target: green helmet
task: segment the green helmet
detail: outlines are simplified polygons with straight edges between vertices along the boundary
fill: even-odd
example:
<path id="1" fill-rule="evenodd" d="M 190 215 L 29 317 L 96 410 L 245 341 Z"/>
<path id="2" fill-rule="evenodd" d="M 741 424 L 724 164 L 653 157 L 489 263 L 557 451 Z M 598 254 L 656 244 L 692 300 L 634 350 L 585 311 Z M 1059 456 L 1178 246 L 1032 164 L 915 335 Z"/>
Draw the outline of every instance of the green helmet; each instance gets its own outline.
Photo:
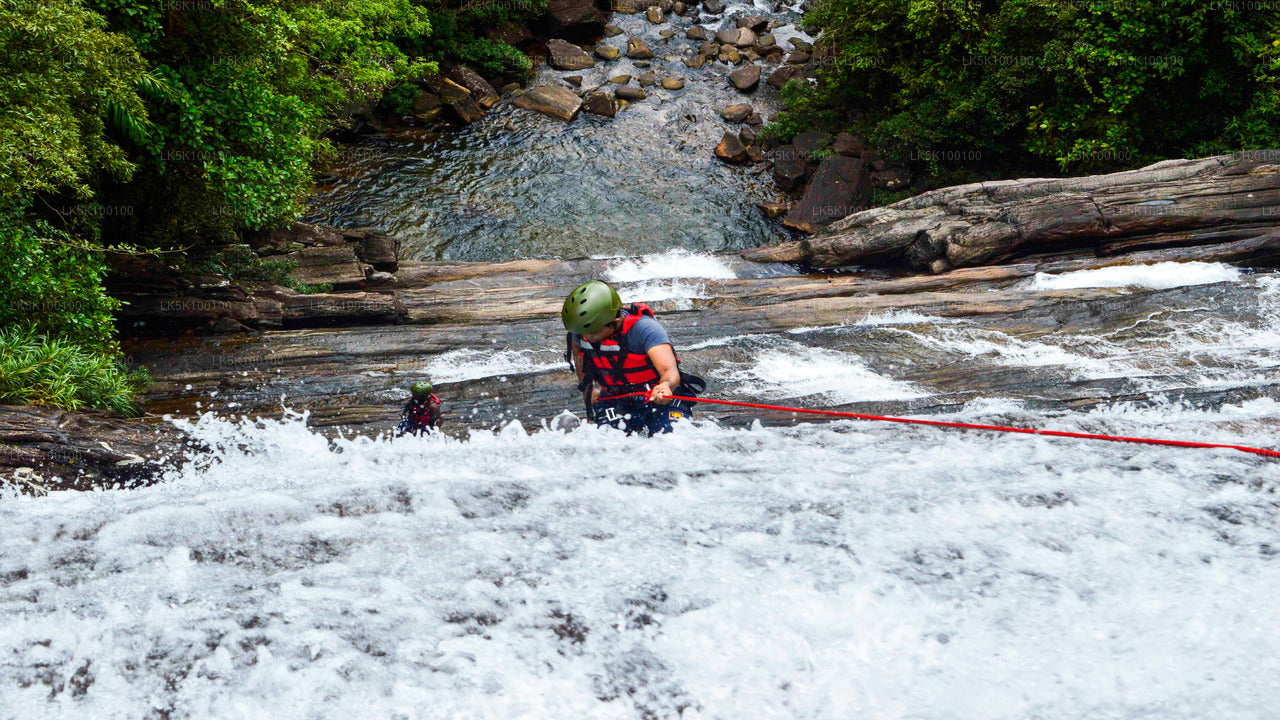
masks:
<path id="1" fill-rule="evenodd" d="M 599 331 L 602 327 L 615 319 L 622 306 L 621 300 L 617 292 L 606 283 L 599 281 L 590 281 L 579 286 L 569 294 L 564 303 L 562 311 L 562 321 L 568 331 L 581 335 Z"/>
<path id="2" fill-rule="evenodd" d="M 414 382 L 410 389 L 412 395 L 414 399 L 421 400 L 427 399 L 433 391 L 433 386 L 430 382 L 424 381 Z"/>

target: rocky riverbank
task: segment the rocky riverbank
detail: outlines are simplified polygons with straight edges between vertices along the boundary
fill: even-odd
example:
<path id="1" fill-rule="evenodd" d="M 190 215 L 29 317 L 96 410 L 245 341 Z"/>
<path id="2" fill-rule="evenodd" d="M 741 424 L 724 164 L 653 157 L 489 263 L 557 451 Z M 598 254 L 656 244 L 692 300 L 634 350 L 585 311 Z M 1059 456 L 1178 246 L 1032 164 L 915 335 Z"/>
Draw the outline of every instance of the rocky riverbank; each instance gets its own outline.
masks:
<path id="1" fill-rule="evenodd" d="M 0 473 L 25 489 L 145 482 L 167 464 L 195 450 L 166 418 L 194 418 L 211 411 L 221 416 L 271 418 L 304 411 L 321 433 L 381 434 L 393 428 L 411 381 L 431 376 L 445 400 L 450 434 L 497 427 L 514 420 L 533 427 L 581 404 L 560 354 L 563 336 L 557 316 L 564 293 L 585 278 L 602 277 L 621 285 L 628 299 L 649 301 L 677 340 L 685 363 L 697 372 L 743 362 L 742 338 L 788 338 L 804 332 L 817 347 L 840 353 L 848 337 L 810 332 L 812 328 L 855 326 L 888 315 L 959 321 L 1029 341 L 1063 330 L 1128 327 L 1177 307 L 1214 304 L 1215 285 L 1143 289 L 1104 287 L 1047 289 L 1030 282 L 1036 275 L 1172 261 L 1212 261 L 1271 268 L 1280 254 L 1280 233 L 1253 220 L 1213 233 L 1204 228 L 1228 215 L 1207 213 L 1195 231 L 1164 244 L 1162 235 L 1112 246 L 1136 251 L 1099 258 L 1093 245 L 1029 256 L 1012 264 L 960 268 L 934 275 L 910 275 L 866 268 L 819 274 L 791 262 L 759 263 L 730 254 L 668 256 L 669 270 L 647 272 L 643 261 L 624 258 L 494 263 L 424 262 L 396 258 L 394 239 L 371 231 L 341 231 L 299 223 L 254 245 L 261 258 L 286 257 L 296 262 L 295 282 L 331 286 L 328 292 L 307 294 L 276 285 L 184 276 L 173 268 L 157 264 L 124 266 L 112 280 L 129 301 L 125 342 L 130 362 L 147 367 L 155 379 L 145 398 L 146 416 L 136 420 L 35 408 L 0 408 Z M 922 356 L 906 377 L 936 391 L 920 398 L 851 399 L 836 406 L 881 413 L 925 413 L 946 409 L 980 393 L 1034 397 L 1037 404 L 1066 408 L 1145 396 L 1124 377 L 1062 378 L 1047 386 L 1007 373 Z M 793 423 L 790 414 L 706 410 L 699 414 L 728 423 Z M 1261 183 L 1275 174 L 1263 164 L 1209 183 L 1230 199 L 1235 177 Z M 1245 168 L 1227 157 L 1172 164 L 1182 172 Z M 1079 187 L 1121 187 L 1123 176 L 1077 179 Z M 757 261 L 805 247 L 793 245 L 746 253 Z M 805 403 L 805 391 L 780 392 L 773 400 Z M 1186 196 L 1208 181 L 1183 178 Z M 721 384 L 716 394 L 735 396 L 734 383 Z M 1274 199 L 1275 189 L 1258 186 L 1254 194 Z M 1275 388 L 1260 385 L 1250 391 L 1263 397 Z M 903 351 L 893 351 L 884 361 L 896 365 Z M 950 217 L 966 217 L 953 205 Z"/>

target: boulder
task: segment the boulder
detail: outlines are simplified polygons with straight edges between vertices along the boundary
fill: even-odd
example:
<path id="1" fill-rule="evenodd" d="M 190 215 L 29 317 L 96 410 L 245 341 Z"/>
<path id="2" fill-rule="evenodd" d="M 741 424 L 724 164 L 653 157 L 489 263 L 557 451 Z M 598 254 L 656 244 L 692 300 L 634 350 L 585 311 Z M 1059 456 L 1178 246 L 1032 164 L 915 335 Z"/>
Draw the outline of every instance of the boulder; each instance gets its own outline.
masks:
<path id="1" fill-rule="evenodd" d="M 471 94 L 472 98 L 482 109 L 487 110 L 493 107 L 499 101 L 499 95 L 492 85 L 473 70 L 468 67 L 460 65 L 448 69 L 445 73 L 447 78 L 467 89 Z"/>
<path id="2" fill-rule="evenodd" d="M 795 51 L 786 57 L 785 63 L 793 65 L 802 65 L 808 62 L 811 57 L 809 53 L 801 51 Z"/>
<path id="3" fill-rule="evenodd" d="M 531 88 L 523 94 L 514 99 L 514 103 L 517 107 L 538 112 L 567 122 L 573 119 L 582 107 L 582 99 L 571 90 L 562 86 L 543 85 Z"/>
<path id="4" fill-rule="evenodd" d="M 683 89 L 685 85 L 684 79 L 669 77 L 663 79 L 661 82 L 662 87 L 666 90 L 671 91 L 675 91 Z"/>
<path id="5" fill-rule="evenodd" d="M 639 87 L 628 85 L 623 85 L 615 90 L 615 98 L 632 102 L 644 100 L 648 95 Z"/>
<path id="6" fill-rule="evenodd" d="M 710 36 L 706 29 L 700 26 L 695 26 L 690 28 L 686 32 L 686 39 L 702 42 L 708 40 Z"/>
<path id="7" fill-rule="evenodd" d="M 624 74 L 619 75 L 608 78 L 608 82 L 615 84 L 624 85 L 628 84 L 632 78 L 630 75 Z"/>
<path id="8" fill-rule="evenodd" d="M 761 16 L 743 16 L 736 19 L 736 26 L 739 28 L 746 28 L 751 30 L 756 33 L 764 32 L 769 27 L 769 19 Z"/>
<path id="9" fill-rule="evenodd" d="M 741 129 L 738 135 L 743 144 L 749 147 L 755 145 L 757 139 L 757 135 L 756 131 L 749 127 Z"/>
<path id="10" fill-rule="evenodd" d="M 757 37 L 755 33 L 747 28 L 724 29 L 716 33 L 715 38 L 716 42 L 722 45 L 733 45 L 741 48 L 748 47 L 756 43 Z"/>
<path id="11" fill-rule="evenodd" d="M 846 132 L 836 134 L 831 150 L 837 154 L 852 157 L 860 157 L 865 149 L 865 145 L 862 140 L 851 134 Z"/>
<path id="12" fill-rule="evenodd" d="M 814 233 L 835 221 L 843 218 L 866 207 L 869 203 L 871 186 L 868 169 L 860 159 L 831 155 L 822 160 L 817 172 L 799 202 L 788 214 L 784 222 L 787 226 L 809 233 Z"/>
<path id="13" fill-rule="evenodd" d="M 697 54 L 684 58 L 683 61 L 686 66 L 693 69 L 702 68 L 706 61 L 706 58 L 702 55 Z"/>
<path id="14" fill-rule="evenodd" d="M 753 112 L 753 107 L 749 104 L 737 104 L 727 108 L 721 113 L 721 117 L 727 121 L 735 123 L 739 123 L 744 122 Z"/>
<path id="15" fill-rule="evenodd" d="M 792 38 L 790 41 L 791 46 L 797 51 L 812 52 L 813 48 L 812 44 L 800 38 Z"/>
<path id="16" fill-rule="evenodd" d="M 781 146 L 774 154 L 772 176 L 776 184 L 783 189 L 790 191 L 798 190 L 805 181 L 807 169 L 807 157 L 800 156 L 792 145 Z"/>
<path id="17" fill-rule="evenodd" d="M 579 39 L 586 39 L 599 36 L 604 32 L 605 18 L 593 0 L 547 0 L 547 11 L 538 25 L 544 36 L 565 37 Z"/>
<path id="18" fill-rule="evenodd" d="M 746 147 L 740 142 L 739 138 L 731 133 L 725 133 L 721 141 L 715 149 L 715 156 L 722 161 L 732 164 L 741 164 L 747 161 L 749 157 Z"/>
<path id="19" fill-rule="evenodd" d="M 615 100 L 606 93 L 597 91 L 587 94 L 583 102 L 582 108 L 584 112 L 611 118 L 616 116 L 617 110 L 617 105 Z"/>
<path id="20" fill-rule="evenodd" d="M 413 101 L 412 112 L 414 116 L 426 122 L 436 120 L 442 112 L 444 107 L 443 102 L 439 96 L 435 94 L 424 90 L 419 92 Z"/>
<path id="21" fill-rule="evenodd" d="M 665 20 L 663 9 L 657 6 L 650 6 L 646 11 L 646 17 L 651 24 L 660 24 Z"/>
<path id="22" fill-rule="evenodd" d="M 469 90 L 455 82 L 441 75 L 435 75 L 426 79 L 427 86 L 439 96 L 446 105 L 451 108 L 460 121 L 468 124 L 484 117 L 484 112 L 472 97 Z"/>
<path id="23" fill-rule="evenodd" d="M 615 25 L 610 24 L 605 26 L 603 33 L 604 37 L 613 37 L 622 34 L 623 30 Z"/>
<path id="24" fill-rule="evenodd" d="M 785 65 L 771 73 L 766 83 L 780 90 L 790 79 L 801 75 L 801 68 L 789 65 Z"/>
<path id="25" fill-rule="evenodd" d="M 704 11 L 709 14 L 713 15 L 717 15 L 721 14 L 725 11 L 726 7 L 721 0 L 705 0 L 702 5 Z"/>
<path id="26" fill-rule="evenodd" d="M 594 54 L 600 59 L 609 61 L 618 60 L 621 56 L 621 51 L 615 47 L 601 43 L 596 45 L 594 49 Z"/>
<path id="27" fill-rule="evenodd" d="M 675 15 L 683 15 L 687 12 L 689 8 L 684 2 L 678 0 L 673 4 L 672 11 Z"/>
<path id="28" fill-rule="evenodd" d="M 776 202 L 769 202 L 767 203 L 757 203 L 757 205 L 762 211 L 765 217 L 772 219 L 780 217 L 786 213 L 789 207 L 786 203 Z"/>
<path id="29" fill-rule="evenodd" d="M 554 38 L 547 42 L 548 62 L 553 68 L 560 70 L 582 70 L 594 67 L 595 61 L 585 52 L 580 48 L 562 39 Z"/>
<path id="30" fill-rule="evenodd" d="M 653 57 L 653 53 L 641 38 L 634 37 L 627 40 L 627 57 L 633 59 L 648 59 Z"/>
<path id="31" fill-rule="evenodd" d="M 381 233 L 371 228 L 362 228 L 353 230 L 344 231 L 344 237 L 350 241 L 354 239 L 354 247 L 359 260 L 373 267 L 378 272 L 395 273 L 398 269 L 398 260 L 400 249 L 400 241 L 395 237 Z"/>
<path id="32" fill-rule="evenodd" d="M 612 5 L 614 12 L 625 14 L 634 14 L 644 12 L 653 4 L 651 0 L 612 0 Z"/>
<path id="33" fill-rule="evenodd" d="M 648 87 L 654 85 L 656 82 L 656 76 L 654 72 L 650 71 L 644 71 L 637 78 L 637 83 L 642 87 Z"/>
<path id="34" fill-rule="evenodd" d="M 560 78 L 570 85 L 576 88 L 581 88 L 584 77 L 583 76 L 577 75 L 572 75 Z"/>
<path id="35" fill-rule="evenodd" d="M 730 73 L 729 78 L 734 87 L 741 92 L 749 92 L 755 89 L 759 82 L 761 75 L 761 71 L 758 65 L 751 64 L 738 69 Z"/>
<path id="36" fill-rule="evenodd" d="M 823 131 L 812 130 L 799 133 L 793 138 L 793 144 L 798 155 L 804 158 L 813 159 L 814 155 L 831 145 L 835 137 Z"/>

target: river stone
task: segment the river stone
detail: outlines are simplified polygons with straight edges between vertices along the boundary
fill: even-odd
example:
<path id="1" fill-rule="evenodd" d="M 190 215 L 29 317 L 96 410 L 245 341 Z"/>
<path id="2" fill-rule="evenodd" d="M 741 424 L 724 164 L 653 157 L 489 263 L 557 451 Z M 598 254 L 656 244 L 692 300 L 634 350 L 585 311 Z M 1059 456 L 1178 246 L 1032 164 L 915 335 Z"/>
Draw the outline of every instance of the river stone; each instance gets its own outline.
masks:
<path id="1" fill-rule="evenodd" d="M 633 64 L 636 68 L 645 69 L 650 67 L 651 63 L 646 60 L 638 60 L 633 62 Z"/>
<path id="2" fill-rule="evenodd" d="M 743 144 L 750 147 L 755 145 L 757 138 L 757 134 L 755 130 L 749 127 L 742 129 L 739 133 L 739 137 Z"/>
<path id="3" fill-rule="evenodd" d="M 647 8 L 653 4 L 651 0 L 613 0 L 612 5 L 614 12 L 625 14 L 634 14 L 644 12 Z"/>
<path id="4" fill-rule="evenodd" d="M 793 65 L 802 65 L 808 62 L 811 57 L 809 53 L 802 51 L 795 51 L 786 57 L 785 63 Z"/>
<path id="5" fill-rule="evenodd" d="M 731 133 L 726 132 L 714 152 L 716 157 L 725 162 L 732 164 L 743 164 L 749 157 L 746 147 L 742 145 L 738 137 Z"/>
<path id="6" fill-rule="evenodd" d="M 801 75 L 801 69 L 795 66 L 788 65 L 779 68 L 770 75 L 767 82 L 770 86 L 780 89 L 791 79 Z"/>
<path id="7" fill-rule="evenodd" d="M 614 37 L 623 33 L 622 29 L 615 25 L 610 24 L 605 26 L 603 33 L 604 37 Z"/>
<path id="8" fill-rule="evenodd" d="M 639 87 L 628 85 L 619 86 L 615 91 L 615 98 L 632 102 L 644 100 L 648 95 Z"/>
<path id="9" fill-rule="evenodd" d="M 812 52 L 813 47 L 812 44 L 804 40 L 797 38 L 792 38 L 790 41 L 791 46 L 797 51 Z"/>
<path id="10" fill-rule="evenodd" d="M 676 31 L 668 29 L 664 29 L 659 31 L 659 35 L 664 38 L 667 39 L 674 37 Z"/>
<path id="11" fill-rule="evenodd" d="M 799 133 L 793 138 L 793 145 L 797 153 L 802 157 L 811 159 L 815 154 L 831 145 L 835 138 L 831 134 L 821 131 L 813 130 Z"/>
<path id="12" fill-rule="evenodd" d="M 654 85 L 656 81 L 656 76 L 654 72 L 650 71 L 645 71 L 638 76 L 637 79 L 638 84 L 642 87 L 648 87 Z"/>
<path id="13" fill-rule="evenodd" d="M 609 61 L 618 60 L 621 56 L 621 51 L 615 47 L 601 43 L 595 46 L 593 50 L 595 56 L 603 60 Z"/>
<path id="14" fill-rule="evenodd" d="M 776 46 L 776 38 L 771 34 L 767 34 L 760 35 L 757 40 L 757 47 L 764 48 L 772 46 Z"/>
<path id="15" fill-rule="evenodd" d="M 730 73 L 729 78 L 734 87 L 741 92 L 749 92 L 755 89 L 759 82 L 761 75 L 760 66 L 752 64 L 738 69 Z"/>
<path id="16" fill-rule="evenodd" d="M 754 32 L 747 28 L 724 29 L 716 33 L 715 40 L 722 45 L 731 44 L 740 47 L 746 47 L 752 45 L 756 42 L 756 36 Z"/>
<path id="17" fill-rule="evenodd" d="M 721 117 L 729 122 L 736 123 L 743 123 L 753 112 L 753 107 L 749 104 L 737 104 L 727 108 L 721 113 Z"/>
<path id="18" fill-rule="evenodd" d="M 413 114 L 420 117 L 423 114 L 434 111 L 437 116 L 442 108 L 443 102 L 439 96 L 433 93 L 425 91 L 419 91 L 413 102 L 412 109 Z"/>
<path id="19" fill-rule="evenodd" d="M 743 57 L 749 62 L 758 62 L 763 57 L 753 49 L 755 48 L 748 48 L 742 52 Z"/>
<path id="20" fill-rule="evenodd" d="M 678 0 L 678 1 L 673 4 L 672 11 L 675 15 L 683 15 L 687 12 L 689 8 L 685 3 Z"/>
<path id="21" fill-rule="evenodd" d="M 776 184 L 784 190 L 796 190 L 804 183 L 807 169 L 807 156 L 801 156 L 791 144 L 779 148 L 774 154 L 772 176 Z"/>
<path id="22" fill-rule="evenodd" d="M 705 41 L 709 39 L 709 35 L 706 29 L 700 26 L 695 26 L 688 29 L 685 35 L 687 39 L 697 41 Z"/>
<path id="23" fill-rule="evenodd" d="M 505 95 L 509 94 L 521 89 L 520 83 L 514 82 L 503 85 L 501 89 L 501 93 Z"/>
<path id="24" fill-rule="evenodd" d="M 572 90 L 562 86 L 543 85 L 534 87 L 514 100 L 514 104 L 518 107 L 538 112 L 567 122 L 573 119 L 581 109 L 582 101 Z"/>
<path id="25" fill-rule="evenodd" d="M 595 61 L 579 47 L 559 38 L 554 38 L 547 41 L 548 63 L 554 68 L 560 70 L 582 70 L 594 67 Z"/>
<path id="26" fill-rule="evenodd" d="M 583 76 L 577 75 L 571 76 L 564 76 L 562 79 L 572 86 L 581 88 L 583 81 Z"/>
<path id="27" fill-rule="evenodd" d="M 702 43 L 699 49 L 700 54 L 709 57 L 718 55 L 720 51 L 720 45 L 712 41 L 707 41 Z"/>
<path id="28" fill-rule="evenodd" d="M 701 68 L 706 63 L 706 58 L 702 55 L 695 54 L 689 57 L 684 58 L 683 61 L 686 66 L 693 69 Z"/>
<path id="29" fill-rule="evenodd" d="M 663 79 L 661 83 L 663 88 L 669 91 L 675 91 L 683 89 L 685 85 L 684 79 L 668 77 Z"/>
<path id="30" fill-rule="evenodd" d="M 725 4 L 720 0 L 706 0 L 703 3 L 703 10 L 709 14 L 714 15 L 722 14 L 725 10 Z"/>
<path id="31" fill-rule="evenodd" d="M 766 218 L 774 219 L 786 214 L 788 207 L 787 203 L 777 202 L 770 202 L 766 203 L 757 203 L 757 205 L 762 211 Z"/>
<path id="32" fill-rule="evenodd" d="M 594 0 L 548 0 L 542 22 L 545 27 L 540 27 L 542 36 L 549 36 L 582 38 L 599 37 L 603 32 L 606 17 L 596 6 Z"/>
<path id="33" fill-rule="evenodd" d="M 448 69 L 445 73 L 446 77 L 465 88 L 470 92 L 473 99 L 482 109 L 487 110 L 493 107 L 499 100 L 499 95 L 493 86 L 472 69 L 466 66 L 460 65 Z"/>
<path id="34" fill-rule="evenodd" d="M 852 157 L 857 157 L 861 156 L 864 149 L 864 144 L 862 140 L 851 134 L 846 132 L 842 132 L 837 134 L 832 145 L 832 151 L 837 154 Z"/>
<path id="35" fill-rule="evenodd" d="M 866 207 L 869 201 L 871 186 L 867 168 L 860 159 L 832 155 L 823 159 L 815 175 L 798 204 L 789 212 L 783 224 L 810 234 L 816 232 L 832 222 L 852 214 Z"/>
<path id="36" fill-rule="evenodd" d="M 611 118 L 616 116 L 617 106 L 615 100 L 606 93 L 602 92 L 593 92 L 588 94 L 584 100 L 582 108 L 585 112 Z"/>
<path id="37" fill-rule="evenodd" d="M 627 40 L 627 57 L 633 59 L 648 59 L 653 57 L 653 53 L 641 38 L 634 37 Z"/>
<path id="38" fill-rule="evenodd" d="M 616 84 L 624 85 L 630 82 L 632 76 L 625 74 L 610 77 L 608 82 Z"/>
<path id="39" fill-rule="evenodd" d="M 731 45 L 725 45 L 720 48 L 719 61 L 735 64 L 740 64 L 743 58 L 737 48 Z"/>
<path id="40" fill-rule="evenodd" d="M 743 16 L 736 19 L 736 26 L 739 28 L 746 28 L 751 30 L 756 33 L 762 32 L 768 28 L 769 23 L 769 19 L 761 16 Z"/>
<path id="41" fill-rule="evenodd" d="M 662 8 L 655 6 L 650 6 L 646 12 L 646 17 L 650 23 L 657 24 L 661 24 L 664 20 L 664 14 Z"/>
<path id="42" fill-rule="evenodd" d="M 483 117 L 484 112 L 472 97 L 469 90 L 441 75 L 433 75 L 426 79 L 426 83 L 431 90 L 440 96 L 444 103 L 450 107 L 461 121 L 468 124 Z"/>

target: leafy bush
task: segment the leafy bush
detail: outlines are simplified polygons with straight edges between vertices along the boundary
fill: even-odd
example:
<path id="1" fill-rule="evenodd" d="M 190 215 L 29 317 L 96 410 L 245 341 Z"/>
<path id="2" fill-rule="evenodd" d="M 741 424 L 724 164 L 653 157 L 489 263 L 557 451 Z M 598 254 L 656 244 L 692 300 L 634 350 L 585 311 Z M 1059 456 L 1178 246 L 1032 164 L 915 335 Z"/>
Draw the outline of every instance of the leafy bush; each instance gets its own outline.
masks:
<path id="1" fill-rule="evenodd" d="M 0 329 L 0 403 L 54 405 L 73 410 L 88 408 L 111 409 L 129 416 L 138 413 L 133 397 L 149 379 L 145 370 L 129 370 L 118 358 L 91 351 L 66 339 L 46 337 L 30 327 L 15 326 Z"/>
<path id="2" fill-rule="evenodd" d="M 1204 2 L 1197 0 L 819 0 L 805 22 L 823 33 L 818 49 L 829 56 L 815 89 L 799 87 L 778 134 L 784 134 L 801 124 L 847 126 L 863 134 L 883 153 L 940 174 L 957 172 L 988 176 L 1021 171 L 1104 171 L 1136 166 L 1162 158 L 1280 145 L 1280 7 L 1273 3 Z M 839 111 L 838 119 L 813 113 L 814 109 Z"/>

